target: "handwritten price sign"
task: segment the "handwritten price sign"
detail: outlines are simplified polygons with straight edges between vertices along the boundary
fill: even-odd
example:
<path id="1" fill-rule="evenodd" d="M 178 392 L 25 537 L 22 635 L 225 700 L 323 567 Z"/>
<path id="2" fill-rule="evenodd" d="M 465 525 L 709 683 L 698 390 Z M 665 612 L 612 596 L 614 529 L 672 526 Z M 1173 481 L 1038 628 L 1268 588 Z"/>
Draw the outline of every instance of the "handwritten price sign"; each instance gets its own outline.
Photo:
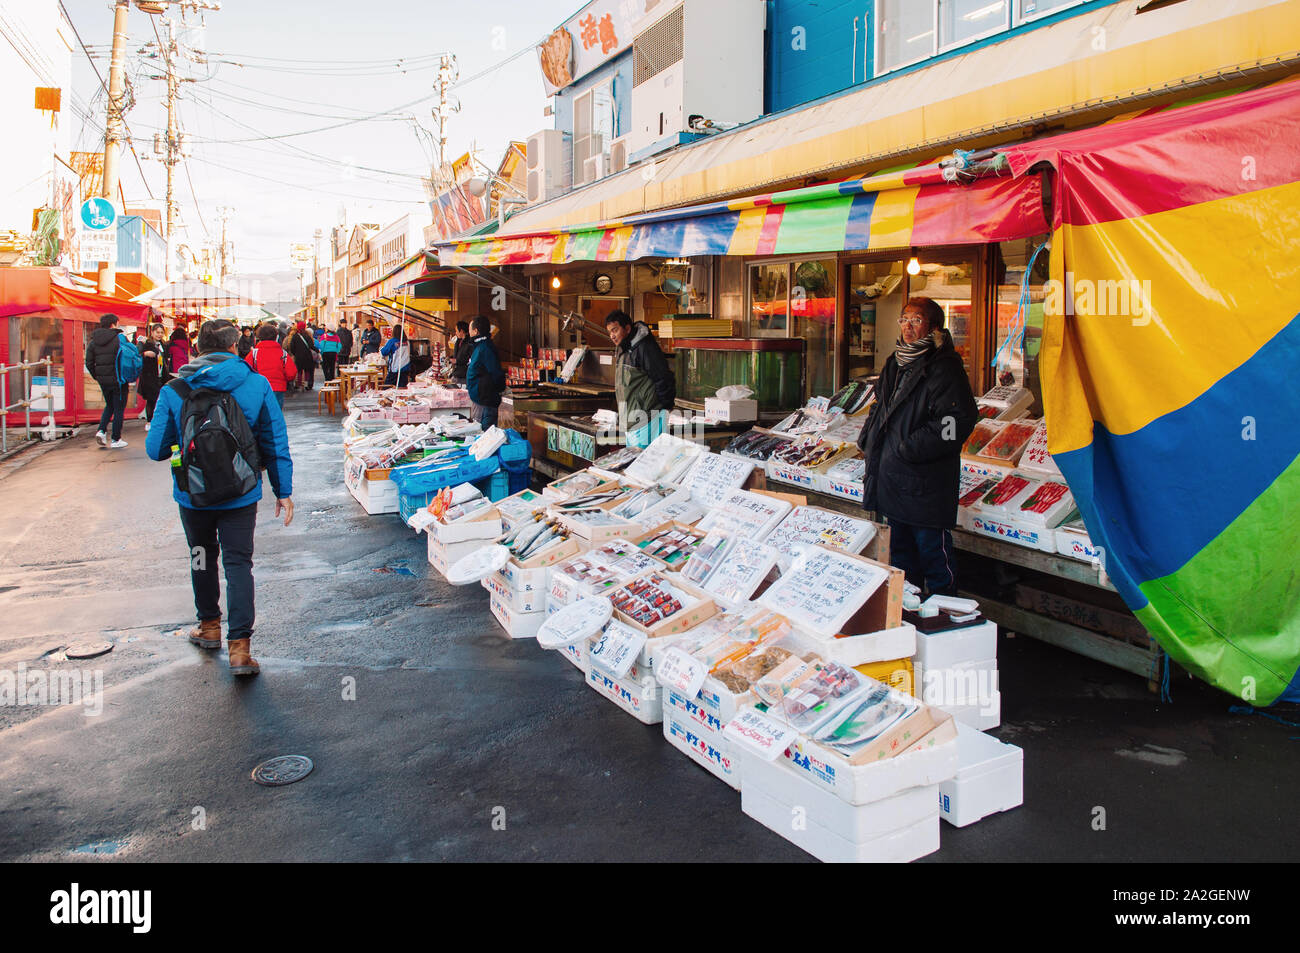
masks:
<path id="1" fill-rule="evenodd" d="M 722 729 L 725 736 L 766 761 L 771 762 L 782 756 L 787 749 L 798 737 L 798 733 L 788 726 L 776 722 L 759 712 L 751 706 L 746 706 Z"/>
<path id="2" fill-rule="evenodd" d="M 656 677 L 662 685 L 676 691 L 687 699 L 694 699 L 700 690 L 707 675 L 707 668 L 702 661 L 675 647 L 669 647 L 659 659 L 656 668 Z"/>

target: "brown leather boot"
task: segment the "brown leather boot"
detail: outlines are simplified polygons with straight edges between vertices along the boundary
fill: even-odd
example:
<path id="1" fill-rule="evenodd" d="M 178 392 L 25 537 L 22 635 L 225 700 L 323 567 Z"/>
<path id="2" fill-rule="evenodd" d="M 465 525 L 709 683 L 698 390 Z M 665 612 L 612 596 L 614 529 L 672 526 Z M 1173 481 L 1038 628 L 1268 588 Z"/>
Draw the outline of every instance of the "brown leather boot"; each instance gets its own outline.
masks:
<path id="1" fill-rule="evenodd" d="M 199 621 L 199 625 L 189 632 L 188 637 L 191 643 L 203 649 L 217 649 L 221 648 L 222 631 L 220 618 Z"/>
<path id="2" fill-rule="evenodd" d="M 228 656 L 231 672 L 235 675 L 256 675 L 260 670 L 258 663 L 250 654 L 250 638 L 228 640 Z"/>

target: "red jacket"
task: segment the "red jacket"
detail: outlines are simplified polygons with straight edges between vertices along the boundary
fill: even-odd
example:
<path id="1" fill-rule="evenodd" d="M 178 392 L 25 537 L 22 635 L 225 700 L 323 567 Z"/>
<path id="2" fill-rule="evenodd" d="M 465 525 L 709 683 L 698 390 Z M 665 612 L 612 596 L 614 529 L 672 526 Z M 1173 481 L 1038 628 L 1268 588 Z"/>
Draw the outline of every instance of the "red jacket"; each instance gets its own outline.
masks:
<path id="1" fill-rule="evenodd" d="M 292 357 L 286 353 L 280 343 L 273 340 L 258 342 L 245 359 L 249 366 L 256 372 L 267 378 L 273 392 L 284 392 L 288 381 L 296 379 L 298 370 Z"/>

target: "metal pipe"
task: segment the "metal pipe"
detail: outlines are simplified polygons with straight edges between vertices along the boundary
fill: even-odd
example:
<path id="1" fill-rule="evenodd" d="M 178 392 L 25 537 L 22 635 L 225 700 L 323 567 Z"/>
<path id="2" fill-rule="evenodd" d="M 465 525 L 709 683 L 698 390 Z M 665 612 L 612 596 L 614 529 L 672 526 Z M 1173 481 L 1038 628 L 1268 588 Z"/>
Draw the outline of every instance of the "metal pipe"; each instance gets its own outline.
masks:
<path id="1" fill-rule="evenodd" d="M 25 427 L 25 441 L 31 441 L 31 429 L 30 425 L 31 411 L 31 373 L 30 366 L 24 367 L 25 385 L 24 393 Z M 47 379 L 47 387 L 49 383 Z"/>
<path id="2" fill-rule="evenodd" d="M 7 398 L 7 369 L 0 365 L 0 452 L 7 452 L 8 409 Z"/>
<path id="3" fill-rule="evenodd" d="M 53 437 L 55 427 L 53 401 L 52 358 L 47 356 L 42 363 L 45 365 L 47 386 L 48 424 L 51 437 Z"/>

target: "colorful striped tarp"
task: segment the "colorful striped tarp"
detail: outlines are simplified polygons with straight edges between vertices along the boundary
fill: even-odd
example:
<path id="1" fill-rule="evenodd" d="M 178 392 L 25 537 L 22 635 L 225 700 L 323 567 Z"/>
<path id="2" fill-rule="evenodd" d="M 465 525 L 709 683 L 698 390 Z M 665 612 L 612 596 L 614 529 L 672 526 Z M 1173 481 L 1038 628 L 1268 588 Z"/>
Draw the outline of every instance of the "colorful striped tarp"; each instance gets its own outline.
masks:
<path id="1" fill-rule="evenodd" d="M 1037 177 L 987 179 L 965 184 L 944 183 L 937 164 L 872 177 L 640 215 L 621 220 L 544 232 L 486 237 L 482 240 L 439 244 L 440 262 L 465 267 L 586 261 L 624 261 L 647 257 L 680 257 L 700 255 L 762 255 L 994 242 L 1047 232 L 1040 181 Z"/>
<path id="2" fill-rule="evenodd" d="M 1051 450 L 1073 491 L 1091 535 L 1105 550 L 1105 569 L 1130 607 L 1175 662 L 1223 690 L 1260 706 L 1300 697 L 1300 291 L 1300 84 L 1290 82 L 1003 150 L 1016 173 L 1048 161 L 1057 171 L 1051 268 L 1057 299 L 1050 288 L 1040 368 Z"/>

